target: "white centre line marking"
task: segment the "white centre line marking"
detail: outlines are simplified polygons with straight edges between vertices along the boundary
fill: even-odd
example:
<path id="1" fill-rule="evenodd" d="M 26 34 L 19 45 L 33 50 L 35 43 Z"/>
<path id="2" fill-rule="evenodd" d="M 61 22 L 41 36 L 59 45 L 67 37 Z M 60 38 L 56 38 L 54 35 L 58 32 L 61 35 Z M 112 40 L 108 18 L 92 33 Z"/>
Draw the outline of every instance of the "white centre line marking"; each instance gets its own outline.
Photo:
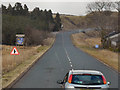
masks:
<path id="1" fill-rule="evenodd" d="M 71 60 L 65 47 L 64 44 L 63 33 L 62 35 L 62 39 L 63 45 L 65 52 L 70 64 L 70 65 L 73 70 L 73 66 Z"/>

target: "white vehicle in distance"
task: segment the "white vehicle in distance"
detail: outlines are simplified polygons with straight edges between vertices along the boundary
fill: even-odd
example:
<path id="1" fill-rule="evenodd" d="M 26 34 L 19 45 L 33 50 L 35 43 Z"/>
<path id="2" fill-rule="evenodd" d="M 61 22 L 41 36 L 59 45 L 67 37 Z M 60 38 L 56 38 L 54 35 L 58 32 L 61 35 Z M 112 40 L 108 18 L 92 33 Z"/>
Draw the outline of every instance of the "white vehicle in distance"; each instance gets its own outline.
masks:
<path id="1" fill-rule="evenodd" d="M 58 80 L 57 82 L 58 84 L 62 84 L 62 87 L 65 88 L 75 88 L 80 90 L 81 88 L 81 90 L 85 89 L 89 90 L 87 89 L 93 89 L 91 90 L 95 89 L 93 90 L 98 89 L 96 90 L 100 89 L 104 88 L 102 89 L 109 88 L 110 82 L 107 82 L 104 76 L 100 71 L 90 70 L 70 70 L 66 75 L 64 78 L 64 80 Z"/>

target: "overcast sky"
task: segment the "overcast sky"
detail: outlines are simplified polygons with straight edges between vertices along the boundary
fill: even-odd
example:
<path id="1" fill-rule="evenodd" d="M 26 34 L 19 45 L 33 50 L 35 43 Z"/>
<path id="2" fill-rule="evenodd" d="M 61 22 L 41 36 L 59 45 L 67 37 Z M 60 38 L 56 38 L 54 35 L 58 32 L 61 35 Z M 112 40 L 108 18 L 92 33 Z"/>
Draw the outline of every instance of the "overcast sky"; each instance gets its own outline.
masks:
<path id="1" fill-rule="evenodd" d="M 23 2 L 26 0 L 4 0 L 6 1 L 2 1 L 2 4 L 6 6 L 10 5 L 8 4 L 10 3 L 13 7 L 16 1 L 17 2 L 21 2 L 22 4 L 26 4 L 28 6 L 29 10 L 30 11 L 34 9 L 36 7 L 38 7 L 43 10 L 45 9 L 49 10 L 47 9 L 51 9 L 53 13 L 59 12 L 60 14 L 64 14 L 79 15 L 85 15 L 87 11 L 86 7 L 88 3 L 96 1 L 104 1 L 102 0 L 65 0 L 67 1 L 63 0 L 55 0 L 57 1 L 53 0 L 34 0 L 30 1 L 32 0 L 27 0 L 27 2 Z M 115 1 L 117 0 L 113 0 L 111 1 Z M 105 0 L 107 1 L 109 0 Z"/>

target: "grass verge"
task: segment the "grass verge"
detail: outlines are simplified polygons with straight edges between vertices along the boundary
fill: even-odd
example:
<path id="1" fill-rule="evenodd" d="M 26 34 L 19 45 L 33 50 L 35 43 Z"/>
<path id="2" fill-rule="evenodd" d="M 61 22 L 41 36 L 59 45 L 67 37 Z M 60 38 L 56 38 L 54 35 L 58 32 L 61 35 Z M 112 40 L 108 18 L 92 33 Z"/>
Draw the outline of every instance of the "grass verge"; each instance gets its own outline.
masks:
<path id="1" fill-rule="evenodd" d="M 80 33 L 76 34 L 72 34 L 71 38 L 74 45 L 78 48 L 79 48 L 83 51 L 91 55 L 92 56 L 93 56 L 105 64 L 109 66 L 117 71 L 118 71 L 118 54 L 120 53 L 113 52 L 106 49 L 96 49 L 93 47 L 97 44 L 99 44 L 100 46 L 101 42 L 100 44 L 101 41 L 99 37 L 88 37 L 86 34 Z"/>
<path id="2" fill-rule="evenodd" d="M 35 61 L 36 63 L 36 59 L 37 61 L 49 48 L 53 45 L 55 38 L 50 38 L 47 40 L 45 40 L 50 42 L 49 45 L 40 46 L 34 47 L 34 52 L 35 52 L 37 53 L 33 53 L 28 56 L 30 57 L 26 57 L 24 61 L 23 61 L 14 68 L 7 72 L 3 73 L 2 78 L 2 88 L 5 88 L 13 82 L 23 73 L 24 73 L 24 71 L 28 69 Z M 29 53 L 29 50 L 28 51 Z"/>

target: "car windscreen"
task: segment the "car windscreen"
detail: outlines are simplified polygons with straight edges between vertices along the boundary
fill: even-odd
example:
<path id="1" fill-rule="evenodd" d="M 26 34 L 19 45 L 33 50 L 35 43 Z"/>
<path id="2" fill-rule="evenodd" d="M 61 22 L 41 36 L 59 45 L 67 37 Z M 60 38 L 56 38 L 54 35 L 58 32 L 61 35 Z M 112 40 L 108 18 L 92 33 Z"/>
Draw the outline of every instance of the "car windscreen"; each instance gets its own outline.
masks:
<path id="1" fill-rule="evenodd" d="M 101 75 L 72 75 L 72 82 L 70 83 L 74 84 L 87 85 L 100 85 L 104 84 L 103 79 Z"/>

